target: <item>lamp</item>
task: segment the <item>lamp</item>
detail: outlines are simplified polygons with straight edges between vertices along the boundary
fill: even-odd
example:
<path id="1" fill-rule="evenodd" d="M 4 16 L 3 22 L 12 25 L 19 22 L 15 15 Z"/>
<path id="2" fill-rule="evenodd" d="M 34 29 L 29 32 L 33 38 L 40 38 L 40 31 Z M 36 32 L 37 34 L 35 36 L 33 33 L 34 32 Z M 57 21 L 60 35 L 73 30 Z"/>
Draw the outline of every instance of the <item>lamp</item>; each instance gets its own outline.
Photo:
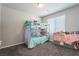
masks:
<path id="1" fill-rule="evenodd" d="M 37 7 L 41 8 L 42 6 L 43 8 L 43 4 L 39 3 L 37 3 Z"/>

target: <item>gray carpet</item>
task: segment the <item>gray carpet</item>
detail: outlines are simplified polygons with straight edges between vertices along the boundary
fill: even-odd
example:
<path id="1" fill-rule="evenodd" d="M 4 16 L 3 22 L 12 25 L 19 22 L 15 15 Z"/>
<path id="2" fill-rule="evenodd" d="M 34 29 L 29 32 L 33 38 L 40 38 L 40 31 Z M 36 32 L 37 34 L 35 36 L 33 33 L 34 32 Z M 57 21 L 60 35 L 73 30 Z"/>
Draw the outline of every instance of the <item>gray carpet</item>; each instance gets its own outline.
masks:
<path id="1" fill-rule="evenodd" d="M 26 46 L 26 45 L 23 44 L 11 47 L 3 49 L 0 50 L 0 56 L 78 56 L 79 55 L 79 51 L 78 50 L 68 49 L 70 48 L 65 48 L 58 46 L 55 45 L 49 42 L 46 42 L 45 44 L 38 46 L 32 49 L 28 49 Z"/>

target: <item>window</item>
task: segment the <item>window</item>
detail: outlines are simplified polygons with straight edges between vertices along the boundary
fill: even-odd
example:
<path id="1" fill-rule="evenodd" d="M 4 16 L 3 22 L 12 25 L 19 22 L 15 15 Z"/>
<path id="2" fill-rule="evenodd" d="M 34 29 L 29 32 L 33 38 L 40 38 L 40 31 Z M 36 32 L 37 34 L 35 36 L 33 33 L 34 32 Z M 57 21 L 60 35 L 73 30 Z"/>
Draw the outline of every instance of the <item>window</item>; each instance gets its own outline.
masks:
<path id="1" fill-rule="evenodd" d="M 50 34 L 51 34 L 55 32 L 57 32 L 64 31 L 65 33 L 65 15 L 60 16 L 56 17 L 55 17 L 47 20 L 47 21 L 50 26 L 50 32 L 49 30 Z"/>

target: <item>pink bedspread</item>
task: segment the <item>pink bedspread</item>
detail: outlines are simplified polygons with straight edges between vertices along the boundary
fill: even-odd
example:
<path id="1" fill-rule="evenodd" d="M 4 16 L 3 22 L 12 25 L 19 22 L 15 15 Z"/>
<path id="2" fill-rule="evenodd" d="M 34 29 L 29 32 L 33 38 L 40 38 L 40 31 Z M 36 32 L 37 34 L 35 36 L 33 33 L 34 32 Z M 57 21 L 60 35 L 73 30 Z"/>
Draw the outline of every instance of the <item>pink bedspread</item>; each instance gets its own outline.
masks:
<path id="1" fill-rule="evenodd" d="M 63 35 L 61 33 L 59 34 L 55 33 L 54 36 L 54 40 L 61 42 L 63 42 L 67 44 L 73 44 L 71 43 L 79 40 L 79 35 L 75 34 L 71 34 L 65 35 L 67 34 Z"/>

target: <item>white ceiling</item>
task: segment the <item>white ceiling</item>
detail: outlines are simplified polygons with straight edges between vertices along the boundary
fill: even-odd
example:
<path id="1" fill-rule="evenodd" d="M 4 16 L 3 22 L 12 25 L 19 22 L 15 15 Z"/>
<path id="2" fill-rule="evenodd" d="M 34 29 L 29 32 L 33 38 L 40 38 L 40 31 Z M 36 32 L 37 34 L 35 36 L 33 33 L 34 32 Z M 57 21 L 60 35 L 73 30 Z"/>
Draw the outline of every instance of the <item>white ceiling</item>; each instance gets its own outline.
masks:
<path id="1" fill-rule="evenodd" d="M 40 17 L 48 15 L 52 13 L 53 13 L 63 10 L 67 8 L 69 8 L 78 4 L 74 3 L 42 3 L 45 5 L 41 8 L 38 8 L 36 3 L 3 3 L 2 5 L 6 6 L 7 7 L 19 10 L 27 13 L 32 14 L 36 16 L 40 16 Z"/>

